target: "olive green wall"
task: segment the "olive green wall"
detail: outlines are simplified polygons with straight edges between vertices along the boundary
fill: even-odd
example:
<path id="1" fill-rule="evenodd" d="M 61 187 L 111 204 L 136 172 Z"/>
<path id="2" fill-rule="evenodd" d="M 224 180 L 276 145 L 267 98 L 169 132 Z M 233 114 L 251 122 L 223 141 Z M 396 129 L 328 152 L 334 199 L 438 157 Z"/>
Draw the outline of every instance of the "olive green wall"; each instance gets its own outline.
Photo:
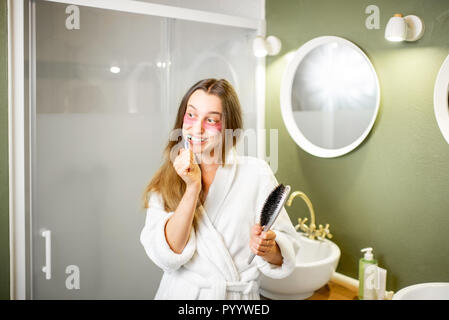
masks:
<path id="1" fill-rule="evenodd" d="M 372 246 L 381 266 L 387 269 L 387 290 L 396 290 L 414 283 L 436 281 L 449 281 L 449 145 L 441 134 L 434 115 L 433 102 L 433 87 L 439 68 L 449 52 L 449 2 L 445 0 L 369 0 L 266 0 L 267 35 L 275 35 L 282 40 L 282 49 L 279 55 L 267 58 L 266 127 L 279 129 L 279 168 L 276 174 L 279 182 L 291 184 L 293 189 L 304 191 L 311 199 L 317 215 L 317 223 L 330 223 L 334 239 L 343 253 L 336 271 L 358 279 L 358 262 L 361 248 Z M 340 36 L 353 42 L 363 50 L 371 60 L 379 78 L 381 95 L 380 108 L 374 127 L 365 141 L 353 151 L 341 157 L 328 159 L 316 157 L 305 152 L 292 140 L 285 128 L 280 111 L 280 84 L 286 64 L 285 54 L 295 50 L 312 38 L 326 35 Z M 384 40 L 385 25 L 394 13 L 415 14 L 424 20 L 426 31 L 422 40 L 410 43 L 395 43 Z M 380 10 L 380 30 L 368 30 L 365 26 L 365 7 L 376 4 Z M 298 197 L 289 212 L 293 221 L 308 215 L 307 207 Z"/>
<path id="2" fill-rule="evenodd" d="M 9 299 L 9 213 L 8 170 L 8 89 L 7 56 L 7 4 L 6 0 L 0 0 L 0 299 Z"/>

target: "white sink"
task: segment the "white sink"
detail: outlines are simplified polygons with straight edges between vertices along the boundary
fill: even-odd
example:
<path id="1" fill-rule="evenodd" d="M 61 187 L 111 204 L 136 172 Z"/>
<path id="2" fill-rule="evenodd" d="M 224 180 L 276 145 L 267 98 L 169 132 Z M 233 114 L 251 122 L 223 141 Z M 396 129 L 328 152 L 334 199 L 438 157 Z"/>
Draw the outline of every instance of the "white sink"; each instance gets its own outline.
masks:
<path id="1" fill-rule="evenodd" d="M 406 287 L 400 290 L 393 296 L 393 300 L 449 300 L 449 282 L 432 282 L 426 283 L 418 284 Z"/>
<path id="2" fill-rule="evenodd" d="M 302 232 L 297 232 L 299 242 L 300 241 L 301 247 L 297 255 L 296 266 L 292 273 L 288 277 L 281 279 L 274 279 L 267 277 L 262 274 L 260 280 L 260 291 L 261 295 L 267 298 L 276 300 L 280 299 L 284 300 L 305 299 L 313 295 L 314 291 L 324 286 L 331 278 L 338 264 L 341 252 L 338 246 L 330 240 L 309 240 Z"/>

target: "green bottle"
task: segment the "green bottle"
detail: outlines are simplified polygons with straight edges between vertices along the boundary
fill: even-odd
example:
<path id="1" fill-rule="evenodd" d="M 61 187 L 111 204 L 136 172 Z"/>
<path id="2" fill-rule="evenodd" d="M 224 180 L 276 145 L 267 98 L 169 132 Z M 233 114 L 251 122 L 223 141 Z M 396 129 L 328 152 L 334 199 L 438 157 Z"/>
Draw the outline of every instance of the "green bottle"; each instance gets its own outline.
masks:
<path id="1" fill-rule="evenodd" d="M 359 300 L 371 299 L 375 299 L 375 297 L 369 296 L 366 295 L 365 288 L 365 273 L 366 267 L 370 265 L 373 265 L 377 266 L 377 260 L 374 259 L 372 251 L 374 249 L 370 248 L 365 248 L 360 251 L 365 253 L 363 259 L 362 257 L 359 261 L 359 297 L 358 295 Z M 372 288 L 372 291 L 366 291 L 369 292 L 374 292 L 374 288 Z"/>

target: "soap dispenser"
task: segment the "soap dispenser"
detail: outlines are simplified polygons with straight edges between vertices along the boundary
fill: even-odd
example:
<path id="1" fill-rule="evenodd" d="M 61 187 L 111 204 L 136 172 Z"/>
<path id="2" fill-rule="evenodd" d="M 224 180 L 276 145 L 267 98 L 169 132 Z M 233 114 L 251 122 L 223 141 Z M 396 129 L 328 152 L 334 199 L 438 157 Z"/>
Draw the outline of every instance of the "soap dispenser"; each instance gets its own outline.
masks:
<path id="1" fill-rule="evenodd" d="M 359 300 L 369 300 L 376 299 L 376 291 L 375 286 L 377 275 L 377 261 L 373 258 L 372 248 L 365 248 L 360 251 L 364 253 L 364 257 L 360 259 L 359 264 Z"/>

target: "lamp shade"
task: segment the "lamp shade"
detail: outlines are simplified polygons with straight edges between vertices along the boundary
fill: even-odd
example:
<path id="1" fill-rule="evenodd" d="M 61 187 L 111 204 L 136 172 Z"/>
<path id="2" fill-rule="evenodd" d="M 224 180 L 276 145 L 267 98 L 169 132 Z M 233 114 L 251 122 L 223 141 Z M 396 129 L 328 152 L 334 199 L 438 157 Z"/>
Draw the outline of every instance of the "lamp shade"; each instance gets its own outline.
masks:
<path id="1" fill-rule="evenodd" d="M 280 52 L 281 48 L 281 43 L 280 39 L 275 36 L 268 36 L 266 40 L 266 44 L 267 50 L 268 55 L 276 55 Z"/>
<path id="2" fill-rule="evenodd" d="M 396 14 L 391 18 L 390 18 L 387 24 L 385 32 L 385 38 L 390 41 L 396 42 L 403 41 L 406 39 L 407 33 L 407 25 L 405 20 L 402 16 L 401 14 Z"/>

